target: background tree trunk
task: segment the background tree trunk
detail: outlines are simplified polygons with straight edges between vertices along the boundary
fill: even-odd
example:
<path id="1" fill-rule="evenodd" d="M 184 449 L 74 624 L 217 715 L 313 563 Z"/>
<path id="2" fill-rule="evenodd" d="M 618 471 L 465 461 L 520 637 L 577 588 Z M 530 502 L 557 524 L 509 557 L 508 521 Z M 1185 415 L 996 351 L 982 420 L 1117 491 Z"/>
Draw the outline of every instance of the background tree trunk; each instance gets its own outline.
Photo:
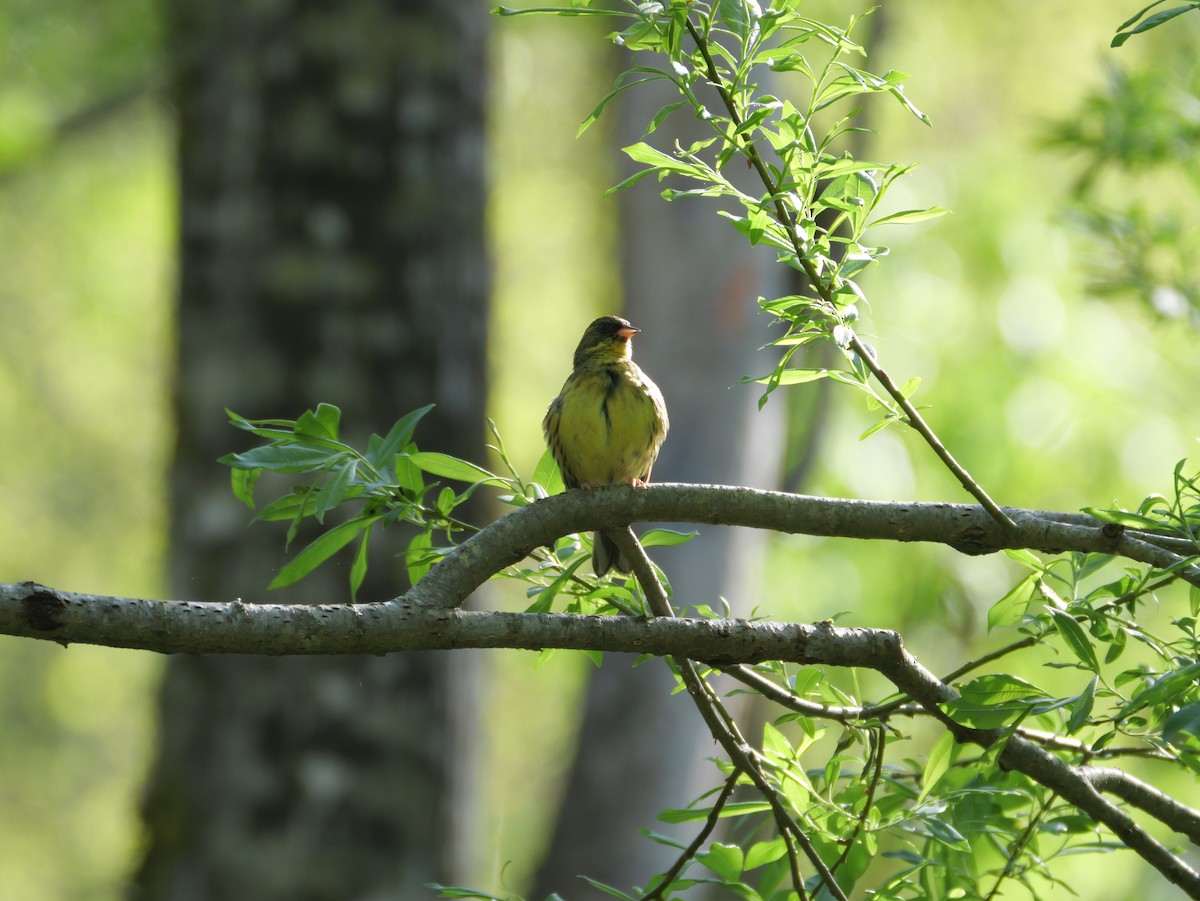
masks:
<path id="1" fill-rule="evenodd" d="M 756 297 L 781 293 L 784 276 L 771 255 L 754 251 L 703 201 L 665 203 L 649 180 L 620 193 L 620 236 L 625 315 L 644 332 L 634 340 L 634 357 L 663 390 L 672 426 L 653 474 L 653 480 L 775 487 L 782 446 L 780 404 L 757 412 L 757 390 L 735 384 L 741 376 L 770 369 L 757 349 L 769 340 L 764 317 L 756 316 Z M 685 806 L 713 785 L 718 773 L 707 759 L 719 751 L 694 708 L 671 695 L 675 680 L 659 660 L 633 668 L 634 657 L 607 654 L 603 667 L 590 676 L 578 752 L 569 777 L 554 838 L 531 898 L 559 890 L 573 901 L 608 897 L 578 881 L 581 873 L 626 890 L 669 866 L 677 853 L 638 834 L 645 827 L 689 840 L 695 824 L 679 830 L 655 821 L 662 809 Z M 755 604 L 764 538 L 758 532 L 705 526 L 700 537 L 681 547 L 651 552 L 671 580 L 676 606 L 729 603 L 742 614 Z M 619 147 L 636 142 L 659 106 L 676 99 L 647 85 L 625 94 L 610 112 L 620 112 Z M 706 125 L 680 110 L 671 120 L 671 135 L 684 144 L 711 135 Z"/>
<path id="2" fill-rule="evenodd" d="M 486 15 L 474 4 L 364 0 L 334 6 L 291 0 L 268 4 L 175 0 L 170 21 L 177 72 L 181 184 L 178 427 L 171 538 L 174 591 L 185 598 L 261 600 L 272 571 L 285 560 L 282 529 L 247 527 L 248 511 L 233 500 L 217 457 L 239 445 L 239 435 L 226 425 L 223 406 L 250 417 L 296 416 L 321 400 L 342 406 L 344 430 L 359 440 L 425 402 L 439 403 L 417 432 L 420 445 L 482 460 L 487 282 L 483 233 L 483 100 Z M 182 658 L 171 661 L 162 691 L 161 748 L 144 804 L 150 843 L 136 881 L 144 898 L 410 899 L 431 879 L 451 879 L 467 846 L 454 819 L 462 800 L 455 718 L 470 715 L 455 690 L 464 655 L 408 655 L 342 659 Z M 403 534 L 384 532 L 375 542 L 378 558 L 359 599 L 373 600 L 403 591 Z M 328 601 L 348 597 L 346 564 L 328 567 L 270 599 Z"/>

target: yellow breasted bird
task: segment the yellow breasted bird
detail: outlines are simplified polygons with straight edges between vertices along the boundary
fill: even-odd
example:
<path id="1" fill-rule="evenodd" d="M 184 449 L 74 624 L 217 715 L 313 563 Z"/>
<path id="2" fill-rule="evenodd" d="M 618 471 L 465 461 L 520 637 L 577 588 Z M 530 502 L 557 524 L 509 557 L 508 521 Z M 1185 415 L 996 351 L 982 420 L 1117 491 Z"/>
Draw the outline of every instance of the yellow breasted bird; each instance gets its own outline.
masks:
<path id="1" fill-rule="evenodd" d="M 559 395 L 551 402 L 542 425 L 549 448 L 560 469 L 566 488 L 590 488 L 624 483 L 639 487 L 647 483 L 669 426 L 666 405 L 659 389 L 632 360 L 631 338 L 640 331 L 620 316 L 604 316 L 590 323 L 574 353 L 573 368 Z M 614 566 L 621 572 L 629 572 L 629 565 L 610 537 L 597 531 L 593 544 L 593 568 L 600 577 Z"/>

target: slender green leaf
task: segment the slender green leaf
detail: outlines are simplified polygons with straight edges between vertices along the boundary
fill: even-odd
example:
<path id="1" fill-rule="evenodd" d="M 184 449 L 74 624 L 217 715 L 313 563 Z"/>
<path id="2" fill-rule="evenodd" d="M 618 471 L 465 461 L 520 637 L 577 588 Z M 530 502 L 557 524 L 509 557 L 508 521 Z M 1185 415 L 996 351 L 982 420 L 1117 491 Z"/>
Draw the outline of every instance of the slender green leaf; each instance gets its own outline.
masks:
<path id="1" fill-rule="evenodd" d="M 1090 681 L 1085 691 L 1081 693 L 1071 706 L 1071 714 L 1069 718 L 1067 728 L 1069 734 L 1074 734 L 1088 722 L 1094 706 L 1094 701 L 1099 679 L 1098 675 L 1093 677 Z"/>
<path id="2" fill-rule="evenodd" d="M 1026 576 L 1004 596 L 993 604 L 988 611 L 988 630 L 1016 624 L 1020 622 L 1033 599 L 1038 585 L 1042 577 L 1039 573 L 1031 573 Z"/>
<path id="3" fill-rule="evenodd" d="M 382 517 L 377 515 L 357 517 L 324 533 L 312 542 L 291 561 L 283 567 L 267 588 L 274 589 L 293 584 L 307 575 L 360 534 L 369 528 Z"/>
<path id="4" fill-rule="evenodd" d="M 659 813 L 656 818 L 662 822 L 671 823 L 693 822 L 707 819 L 711 812 L 711 808 L 689 808 L 685 809 L 668 809 Z M 727 803 L 719 813 L 719 818 L 727 818 L 767 812 L 771 810 L 769 803 L 762 801 Z"/>
<path id="5" fill-rule="evenodd" d="M 931 750 L 925 764 L 922 779 L 921 790 L 916 803 L 918 806 L 923 803 L 931 791 L 948 771 L 953 760 L 955 741 L 953 734 L 945 732 Z"/>
<path id="6" fill-rule="evenodd" d="M 260 473 L 258 468 L 244 469 L 235 467 L 231 469 L 231 486 L 234 496 L 253 510 L 255 506 L 254 489 Z"/>
<path id="7" fill-rule="evenodd" d="M 925 209 L 907 210 L 887 215 L 868 223 L 867 228 L 888 224 L 894 225 L 915 223 L 942 216 L 950 212 L 946 207 L 934 206 Z"/>
<path id="8" fill-rule="evenodd" d="M 998 728 L 1011 722 L 1013 718 L 1027 714 L 1033 704 L 1049 697 L 1046 692 L 1026 681 L 1008 674 L 991 674 L 976 678 L 959 689 L 960 698 L 945 705 L 947 710 L 953 716 L 966 724 L 981 728 Z"/>
<path id="9" fill-rule="evenodd" d="M 581 554 L 556 578 L 547 586 L 539 590 L 536 595 L 537 600 L 527 608 L 525 612 L 532 613 L 546 613 L 551 611 L 554 600 L 564 587 L 573 577 L 584 561 L 590 559 L 587 555 Z"/>
<path id="10" fill-rule="evenodd" d="M 1069 614 L 1061 610 L 1051 609 L 1050 613 L 1060 634 L 1069 648 L 1082 663 L 1093 672 L 1099 672 L 1099 663 L 1089 636 L 1079 623 Z"/>
<path id="11" fill-rule="evenodd" d="M 762 384 L 771 383 L 781 386 L 800 384 L 822 379 L 831 376 L 831 371 L 827 369 L 789 369 L 759 377 L 743 376 L 738 382 L 742 384 L 751 383 L 758 383 Z"/>
<path id="12" fill-rule="evenodd" d="M 334 470 L 333 477 L 327 481 L 317 493 L 314 503 L 313 514 L 317 521 L 323 523 L 325 514 L 345 501 L 350 494 L 354 479 L 357 472 L 358 460 L 350 460 Z"/>
<path id="13" fill-rule="evenodd" d="M 330 460 L 342 452 L 323 448 L 317 448 L 292 444 L 271 444 L 246 451 L 221 457 L 219 462 L 229 467 L 243 469 L 260 469 L 282 473 L 292 473 L 307 472 L 323 468 Z"/>
<path id="14" fill-rule="evenodd" d="M 543 487 L 548 495 L 557 494 L 565 489 L 561 474 L 551 452 L 547 449 L 542 455 L 534 471 L 532 478 L 533 482 Z"/>
<path id="15" fill-rule="evenodd" d="M 489 484 L 503 486 L 508 484 L 506 480 L 470 462 L 448 455 L 436 452 L 417 451 L 407 455 L 409 460 L 423 471 L 433 475 L 471 483 L 483 481 Z"/>
<path id="16" fill-rule="evenodd" d="M 357 602 L 357 593 L 363 582 L 368 568 L 369 542 L 371 532 L 369 529 L 363 532 L 351 568 L 349 577 L 352 603 Z"/>
<path id="17" fill-rule="evenodd" d="M 1186 688 L 1190 687 L 1200 674 L 1200 661 L 1195 661 L 1181 669 L 1167 672 L 1156 679 L 1145 688 L 1134 695 L 1120 710 L 1117 718 L 1123 718 L 1145 707 L 1161 704 L 1173 698 Z"/>
<path id="18" fill-rule="evenodd" d="M 375 447 L 368 450 L 367 459 L 375 468 L 381 468 L 387 465 L 390 460 L 408 444 L 420 420 L 435 407 L 432 403 L 407 414 L 397 421 Z"/>
<path id="19" fill-rule="evenodd" d="M 1165 742 L 1176 744 L 1180 735 L 1187 735 L 1193 738 L 1200 738 L 1200 703 L 1190 703 L 1175 711 L 1164 723 L 1162 735 Z"/>
<path id="20" fill-rule="evenodd" d="M 433 558 L 430 552 L 432 547 L 432 537 L 430 531 L 423 531 L 415 536 L 410 542 L 405 554 L 405 558 L 410 585 L 416 585 L 425 574 L 432 568 Z"/>
<path id="21" fill-rule="evenodd" d="M 601 7 L 583 7 L 579 6 L 563 7 L 537 7 L 515 8 L 500 6 L 491 9 L 492 14 L 504 17 L 531 14 L 551 14 L 566 17 L 589 16 L 600 16 L 632 18 L 631 14 L 617 10 L 612 10 Z"/>
<path id="22" fill-rule="evenodd" d="M 1115 48 L 1121 46 L 1132 36 L 1152 29 L 1184 13 L 1200 8 L 1200 2 L 1193 2 L 1186 5 L 1159 12 L 1149 17 L 1128 31 L 1121 31 L 1113 37 L 1110 46 Z"/>
<path id="23" fill-rule="evenodd" d="M 657 547 L 671 547 L 681 545 L 690 541 L 698 535 L 697 531 L 683 532 L 662 528 L 648 530 L 640 539 L 641 544 L 646 548 Z"/>

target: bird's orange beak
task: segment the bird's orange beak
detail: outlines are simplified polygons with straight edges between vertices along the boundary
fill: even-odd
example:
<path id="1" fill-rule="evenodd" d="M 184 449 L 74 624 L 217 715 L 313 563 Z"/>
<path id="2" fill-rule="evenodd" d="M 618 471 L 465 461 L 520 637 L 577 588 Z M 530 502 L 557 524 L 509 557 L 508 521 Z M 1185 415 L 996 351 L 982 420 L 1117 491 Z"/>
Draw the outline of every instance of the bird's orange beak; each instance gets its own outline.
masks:
<path id="1" fill-rule="evenodd" d="M 627 341 L 641 331 L 638 329 L 631 326 L 619 329 L 617 333 L 622 340 Z"/>

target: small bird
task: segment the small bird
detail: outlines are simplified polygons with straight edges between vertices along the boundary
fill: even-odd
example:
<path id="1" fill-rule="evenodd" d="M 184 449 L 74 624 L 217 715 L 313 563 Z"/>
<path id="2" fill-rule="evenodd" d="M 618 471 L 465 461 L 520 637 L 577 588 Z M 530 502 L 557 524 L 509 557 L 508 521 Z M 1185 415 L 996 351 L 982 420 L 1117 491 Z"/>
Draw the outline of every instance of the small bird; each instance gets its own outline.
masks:
<path id="1" fill-rule="evenodd" d="M 543 433 L 568 489 L 620 484 L 645 486 L 670 425 L 663 396 L 654 382 L 632 361 L 631 338 L 640 331 L 623 318 L 608 315 L 591 322 L 574 352 L 573 368 L 560 393 L 550 404 L 543 421 Z M 610 537 L 597 531 L 593 544 L 593 569 L 601 577 L 613 567 L 628 574 L 630 566 Z"/>

